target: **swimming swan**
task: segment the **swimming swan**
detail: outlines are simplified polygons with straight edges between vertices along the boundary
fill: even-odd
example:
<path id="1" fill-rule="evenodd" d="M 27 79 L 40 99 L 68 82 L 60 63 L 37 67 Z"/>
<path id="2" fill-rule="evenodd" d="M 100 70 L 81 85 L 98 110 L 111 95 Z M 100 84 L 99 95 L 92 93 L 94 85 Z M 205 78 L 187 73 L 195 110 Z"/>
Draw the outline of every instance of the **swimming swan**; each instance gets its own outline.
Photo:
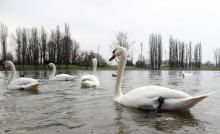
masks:
<path id="1" fill-rule="evenodd" d="M 182 75 L 183 79 L 186 75 L 186 77 L 191 77 L 193 75 L 190 73 L 188 73 L 184 71 L 182 71 Z"/>
<path id="2" fill-rule="evenodd" d="M 9 62 L 8 60 L 3 63 L 3 68 L 8 68 L 9 66 L 12 72 L 8 86 L 8 89 L 23 89 L 34 90 L 38 90 L 38 86 L 39 86 L 38 80 L 35 79 L 22 77 L 23 78 L 16 78 L 16 70 L 14 65 L 10 60 Z"/>
<path id="3" fill-rule="evenodd" d="M 52 67 L 52 71 L 49 77 L 50 80 L 65 81 L 71 81 L 75 79 L 76 77 L 77 79 L 77 76 L 73 76 L 68 74 L 61 74 L 55 75 L 56 71 L 56 67 L 55 64 L 51 63 L 48 64 L 48 65 L 51 69 Z"/>
<path id="4" fill-rule="evenodd" d="M 117 47 L 113 52 L 113 56 L 108 60 L 110 61 L 117 57 L 119 58 L 119 63 L 117 73 L 117 78 L 116 82 L 115 91 L 114 101 L 121 104 L 129 107 L 133 107 L 145 109 L 155 109 L 159 111 L 160 109 L 165 110 L 187 110 L 205 98 L 208 97 L 208 93 L 207 95 L 194 96 L 191 96 L 188 94 L 181 91 L 174 90 L 169 88 L 158 86 L 145 86 L 137 88 L 123 95 L 121 91 L 121 88 L 123 76 L 124 71 L 127 60 L 127 53 L 126 49 L 122 47 Z"/>
<path id="5" fill-rule="evenodd" d="M 96 73 L 97 63 L 97 59 L 95 58 L 94 57 L 92 61 L 93 63 L 93 73 L 92 74 L 84 75 L 81 77 L 81 79 L 80 83 L 82 88 L 86 88 L 95 87 L 100 85 L 100 83 L 98 79 L 95 74 Z"/>

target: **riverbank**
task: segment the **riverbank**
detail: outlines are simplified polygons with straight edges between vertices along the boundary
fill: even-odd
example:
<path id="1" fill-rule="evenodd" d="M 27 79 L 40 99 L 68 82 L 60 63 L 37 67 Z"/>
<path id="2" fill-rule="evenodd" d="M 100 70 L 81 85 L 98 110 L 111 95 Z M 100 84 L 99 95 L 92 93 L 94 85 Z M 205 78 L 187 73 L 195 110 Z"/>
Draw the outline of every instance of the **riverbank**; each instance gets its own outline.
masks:
<path id="1" fill-rule="evenodd" d="M 46 65 L 45 66 L 41 65 L 37 66 L 31 65 L 26 65 L 25 64 L 24 69 L 22 65 L 15 65 L 17 70 L 47 70 L 51 69 Z M 64 65 L 59 65 L 61 66 L 57 66 L 57 70 L 87 70 L 92 70 L 92 67 L 87 68 L 87 67 L 75 65 L 68 65 L 68 68 L 66 69 L 66 66 Z M 220 70 L 212 67 L 203 66 L 198 70 L 205 71 L 218 71 Z M 126 66 L 126 70 L 150 70 L 152 69 L 145 68 L 141 68 L 133 66 Z M 101 70 L 116 70 L 117 68 L 117 66 L 108 66 L 106 67 L 99 67 L 96 69 Z M 162 65 L 161 70 L 170 70 L 169 66 L 163 66 Z M 181 69 L 176 69 L 179 70 Z M 196 70 L 191 70 L 194 71 Z"/>
<path id="2" fill-rule="evenodd" d="M 51 69 L 46 65 L 45 66 L 41 65 L 37 66 L 31 65 L 26 65 L 25 64 L 24 69 L 22 65 L 14 65 L 16 66 L 16 70 L 47 70 Z M 65 65 L 63 65 L 57 66 L 59 65 L 56 66 L 57 70 L 92 70 L 92 67 L 86 68 L 88 67 L 83 66 L 73 65 L 68 65 L 68 67 L 67 69 Z M 117 66 L 107 66 L 105 67 L 99 67 L 96 69 L 101 70 L 113 70 L 117 69 Z M 148 70 L 145 68 L 140 68 L 132 66 L 126 66 L 126 70 Z"/>

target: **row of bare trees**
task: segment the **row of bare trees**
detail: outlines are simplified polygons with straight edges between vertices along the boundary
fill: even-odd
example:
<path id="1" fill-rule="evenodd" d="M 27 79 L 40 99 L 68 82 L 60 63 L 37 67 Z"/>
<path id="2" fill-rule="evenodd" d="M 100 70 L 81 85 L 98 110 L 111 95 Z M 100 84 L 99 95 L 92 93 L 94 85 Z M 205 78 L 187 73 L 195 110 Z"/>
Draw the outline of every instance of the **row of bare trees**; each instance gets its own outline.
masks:
<path id="1" fill-rule="evenodd" d="M 71 62 L 72 55 L 74 51 L 75 50 L 73 49 L 78 47 L 73 47 L 79 45 L 75 41 L 71 39 L 70 35 L 69 26 L 68 24 L 65 24 L 65 28 L 64 33 L 61 33 L 60 30 L 59 26 L 57 26 L 56 31 L 52 30 L 50 36 L 50 38 L 46 31 L 42 26 L 41 31 L 36 28 L 26 29 L 28 28 L 17 28 L 16 33 L 15 37 L 14 35 L 14 40 L 16 41 L 17 45 L 16 51 L 17 61 L 18 64 L 22 64 L 23 66 L 26 64 L 33 64 L 36 66 L 40 64 L 43 64 L 44 62 L 49 60 L 51 62 L 58 64 L 58 66 L 61 64 L 65 64 L 67 69 L 68 66 Z"/>
<path id="2" fill-rule="evenodd" d="M 160 34 L 152 34 L 150 35 L 149 44 L 149 51 L 150 67 L 152 69 L 160 69 L 160 67 L 162 63 L 162 38 Z"/>
<path id="3" fill-rule="evenodd" d="M 98 66 L 106 66 L 107 64 L 102 56 L 92 51 L 81 51 L 79 43 L 75 40 L 71 38 L 70 28 L 68 24 L 65 24 L 63 33 L 58 25 L 55 30 L 52 30 L 50 34 L 46 32 L 45 28 L 43 26 L 40 30 L 36 28 L 25 28 L 17 27 L 15 35 L 12 35 L 16 45 L 16 58 L 14 58 L 14 62 L 23 66 L 26 65 L 35 65 L 35 68 L 42 64 L 44 65 L 45 61 L 52 62 L 59 65 L 66 65 L 66 69 L 69 64 L 73 64 L 78 65 L 87 66 L 91 65 L 91 59 L 95 57 L 99 60 L 98 62 Z M 7 25 L 1 24 L 0 30 L 0 34 L 2 47 L 2 56 L 1 60 L 4 61 L 10 58 L 7 58 L 7 38 L 8 30 Z M 13 56 L 9 52 L 8 56 L 13 60 Z"/>
<path id="4" fill-rule="evenodd" d="M 195 46 L 194 51 L 194 56 L 193 58 L 192 45 L 190 41 L 189 44 L 187 44 L 171 37 L 170 36 L 169 45 L 169 65 L 171 69 L 199 69 L 201 66 L 202 52 L 201 43 L 197 43 Z"/>
<path id="5" fill-rule="evenodd" d="M 201 68 L 202 60 L 202 51 L 201 42 L 199 43 L 197 43 L 194 49 L 194 63 L 193 64 L 195 69 L 200 69 Z"/>
<path id="6" fill-rule="evenodd" d="M 200 69 L 201 65 L 202 57 L 202 50 L 201 43 L 197 43 L 194 48 L 194 52 L 192 49 L 192 43 L 190 42 L 187 44 L 176 39 L 173 39 L 171 35 L 169 42 L 169 65 L 170 69 Z M 163 55 L 162 46 L 162 38 L 160 34 L 152 34 L 150 35 L 149 44 L 149 64 L 148 64 L 146 59 L 142 55 L 142 44 L 141 47 L 141 53 L 136 63 L 136 66 L 139 67 L 147 67 L 151 69 L 160 69 L 160 68 L 162 64 L 162 53 Z"/>
<path id="7" fill-rule="evenodd" d="M 46 61 L 52 62 L 59 65 L 66 65 L 66 69 L 69 64 L 73 64 L 80 65 L 88 67 L 91 63 L 91 58 L 96 57 L 99 59 L 98 66 L 105 66 L 107 65 L 106 61 L 102 57 L 102 56 L 92 51 L 80 51 L 80 47 L 79 43 L 75 40 L 71 38 L 70 28 L 68 24 L 65 24 L 63 32 L 61 31 L 59 26 L 58 26 L 48 34 L 43 26 L 40 30 L 36 28 L 17 28 L 16 33 L 13 37 L 17 45 L 16 50 L 16 63 L 22 65 L 31 64 L 37 66 L 44 63 Z M 171 69 L 200 69 L 201 65 L 202 52 L 201 43 L 197 43 L 193 52 L 191 42 L 187 44 L 171 37 L 170 36 L 169 45 L 169 65 Z M 142 54 L 143 45 L 141 42 L 141 54 L 136 62 L 136 66 L 141 67 L 148 67 L 152 69 L 160 69 L 162 62 L 162 36 L 159 34 L 151 34 L 149 41 L 149 64 L 147 64 L 147 60 Z M 127 33 L 123 32 L 119 32 L 116 36 L 116 38 L 113 42 L 113 45 L 125 47 L 128 51 L 128 60 L 127 65 L 133 66 L 133 52 L 132 47 L 135 41 L 129 41 Z M 7 43 L 8 29 L 6 25 L 2 24 L 0 26 L 0 36 L 2 47 L 2 56 L 1 60 L 5 60 L 10 58 L 13 59 L 13 55 L 7 52 Z M 220 55 L 219 49 L 215 51 L 216 66 L 220 66 L 219 63 L 220 59 L 219 55 Z"/>
<path id="8" fill-rule="evenodd" d="M 7 54 L 7 43 L 8 29 L 6 25 L 2 23 L 0 25 L 0 39 L 2 46 L 2 56 L 1 60 L 6 60 Z"/>

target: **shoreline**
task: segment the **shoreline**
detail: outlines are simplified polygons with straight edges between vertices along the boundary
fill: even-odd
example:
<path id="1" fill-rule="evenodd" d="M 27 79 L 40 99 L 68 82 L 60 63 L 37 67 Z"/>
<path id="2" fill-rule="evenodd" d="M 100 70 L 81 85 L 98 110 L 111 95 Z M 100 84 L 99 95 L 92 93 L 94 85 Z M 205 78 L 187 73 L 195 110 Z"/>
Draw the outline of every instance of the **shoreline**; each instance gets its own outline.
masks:
<path id="1" fill-rule="evenodd" d="M 50 69 L 46 64 L 45 67 L 43 65 L 39 65 L 35 67 L 34 65 L 24 65 L 24 70 L 22 65 L 15 65 L 16 69 L 16 70 L 20 71 L 27 70 L 33 71 L 31 70 L 50 70 Z M 92 67 L 90 67 L 87 69 L 88 68 L 84 66 L 72 65 L 68 65 L 68 68 L 66 69 L 66 66 L 64 65 L 60 65 L 59 67 L 57 66 L 56 65 L 57 69 L 57 70 L 92 70 Z M 186 71 L 220 71 L 220 69 L 204 67 L 199 68 L 201 69 L 194 69 L 188 70 L 190 69 L 183 70 Z M 160 71 L 157 69 L 141 68 L 133 66 L 126 66 L 125 70 L 149 70 L 147 71 L 153 70 L 151 71 L 155 70 Z M 111 70 L 117 70 L 117 66 L 108 66 L 106 67 L 97 67 L 97 70 L 105 71 L 106 69 L 106 71 Z M 164 66 L 159 70 L 163 71 L 167 71 L 171 70 L 176 71 L 180 71 L 183 69 L 170 69 L 168 66 Z"/>

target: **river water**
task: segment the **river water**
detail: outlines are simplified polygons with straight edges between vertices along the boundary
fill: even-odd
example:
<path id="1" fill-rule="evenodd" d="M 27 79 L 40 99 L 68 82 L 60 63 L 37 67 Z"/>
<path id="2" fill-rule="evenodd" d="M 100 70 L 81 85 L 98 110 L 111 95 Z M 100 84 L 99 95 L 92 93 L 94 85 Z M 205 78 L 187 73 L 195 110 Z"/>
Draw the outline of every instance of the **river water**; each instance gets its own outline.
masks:
<path id="1" fill-rule="evenodd" d="M 202 101 L 187 112 L 162 111 L 157 117 L 153 110 L 144 110 L 132 108 L 128 108 L 114 102 L 113 99 L 115 82 L 116 78 L 111 76 L 116 71 L 98 71 L 97 75 L 102 86 L 96 88 L 82 89 L 80 88 L 79 79 L 72 81 L 49 81 L 48 79 L 49 71 L 21 71 L 17 74 L 23 74 L 27 77 L 37 78 L 41 84 L 38 92 L 33 92 L 18 90 L 7 90 L 8 77 L 10 76 L 10 72 L 0 72 L 0 133 L 15 134 L 70 134 L 74 133 L 79 134 L 103 134 L 146 133 L 156 134 L 171 133 L 197 133 L 201 134 L 205 133 L 220 133 L 220 78 L 220 72 L 198 71 L 193 71 L 191 77 L 181 78 L 181 71 L 125 71 L 122 87 L 123 92 L 125 93 L 139 86 L 152 85 L 159 85 L 186 92 L 191 95 L 196 95 L 213 92 L 211 96 Z M 71 71 L 67 72 L 63 71 L 59 71 L 58 73 L 66 73 L 80 75 L 90 72 L 80 71 Z"/>

